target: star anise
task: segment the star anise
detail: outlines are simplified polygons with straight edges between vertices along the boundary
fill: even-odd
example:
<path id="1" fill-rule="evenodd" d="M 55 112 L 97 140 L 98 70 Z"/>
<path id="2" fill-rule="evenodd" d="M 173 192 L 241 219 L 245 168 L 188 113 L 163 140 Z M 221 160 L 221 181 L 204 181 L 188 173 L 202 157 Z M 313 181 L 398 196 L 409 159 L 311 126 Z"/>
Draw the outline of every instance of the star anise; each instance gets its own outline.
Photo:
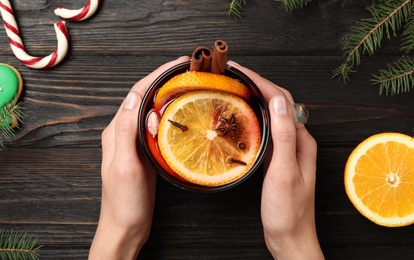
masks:
<path id="1" fill-rule="evenodd" d="M 217 131 L 220 136 L 225 136 L 228 134 L 229 134 L 231 138 L 235 138 L 237 133 L 238 126 L 237 125 L 236 118 L 234 114 L 232 114 L 229 118 L 221 117 L 219 121 L 218 125 L 215 130 Z"/>

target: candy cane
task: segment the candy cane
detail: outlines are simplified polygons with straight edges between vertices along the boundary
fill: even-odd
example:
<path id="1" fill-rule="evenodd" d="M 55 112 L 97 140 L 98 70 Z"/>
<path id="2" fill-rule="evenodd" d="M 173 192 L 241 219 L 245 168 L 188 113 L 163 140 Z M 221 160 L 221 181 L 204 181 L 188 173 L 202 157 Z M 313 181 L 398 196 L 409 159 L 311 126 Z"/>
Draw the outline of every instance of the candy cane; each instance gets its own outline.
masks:
<path id="1" fill-rule="evenodd" d="M 82 8 L 77 10 L 72 10 L 63 8 L 60 6 L 56 7 L 54 11 L 56 15 L 65 19 L 72 21 L 81 21 L 86 19 L 93 15 L 99 6 L 100 2 L 100 0 L 89 0 L 87 4 Z"/>
<path id="2" fill-rule="evenodd" d="M 67 52 L 69 43 L 69 34 L 67 30 L 65 22 L 60 21 L 54 24 L 57 40 L 58 44 L 54 52 L 49 55 L 45 57 L 33 57 L 26 53 L 15 18 L 14 13 L 10 4 L 9 0 L 0 0 L 0 9 L 7 35 L 13 52 L 18 59 L 25 65 L 31 68 L 37 69 L 48 68 L 52 67 L 56 65 L 63 60 Z"/>

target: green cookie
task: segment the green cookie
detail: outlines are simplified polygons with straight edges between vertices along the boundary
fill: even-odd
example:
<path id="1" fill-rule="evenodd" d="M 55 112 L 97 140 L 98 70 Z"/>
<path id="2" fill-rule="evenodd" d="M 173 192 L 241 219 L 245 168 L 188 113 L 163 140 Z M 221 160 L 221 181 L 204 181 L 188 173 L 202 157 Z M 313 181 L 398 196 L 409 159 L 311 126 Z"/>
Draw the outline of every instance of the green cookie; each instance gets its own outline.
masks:
<path id="1" fill-rule="evenodd" d="M 22 79 L 20 73 L 16 69 L 11 66 L 6 64 L 0 63 L 0 109 L 4 109 L 5 105 L 15 98 L 16 96 L 18 99 L 21 93 L 23 84 L 22 83 Z M 2 126 L 7 125 L 12 125 L 12 128 L 15 124 L 15 118 L 11 117 L 4 120 L 1 124 Z"/>
<path id="2" fill-rule="evenodd" d="M 15 72 L 10 66 L 4 64 L 0 64 L 0 107 L 2 107 L 15 97 L 19 90 L 19 84 L 20 84 L 18 75 Z"/>

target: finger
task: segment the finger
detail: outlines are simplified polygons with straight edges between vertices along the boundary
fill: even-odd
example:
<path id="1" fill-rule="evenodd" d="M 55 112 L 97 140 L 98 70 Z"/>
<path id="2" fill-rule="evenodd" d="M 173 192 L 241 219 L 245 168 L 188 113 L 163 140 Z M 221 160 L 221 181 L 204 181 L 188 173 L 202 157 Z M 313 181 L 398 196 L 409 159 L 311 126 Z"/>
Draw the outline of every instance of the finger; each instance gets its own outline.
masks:
<path id="1" fill-rule="evenodd" d="M 299 124 L 297 127 L 297 159 L 300 170 L 304 178 L 314 182 L 315 178 L 316 167 L 317 149 L 317 144 L 315 140 L 307 130 L 303 124 Z"/>
<path id="2" fill-rule="evenodd" d="M 293 99 L 291 95 L 287 90 L 280 87 L 266 79 L 260 76 L 260 75 L 253 71 L 233 61 L 229 61 L 227 64 L 243 72 L 247 76 L 258 86 L 264 97 L 269 103 L 270 99 L 276 95 L 285 95 L 288 100 L 292 103 L 294 103 Z"/>
<path id="3" fill-rule="evenodd" d="M 131 90 L 139 93 L 141 97 L 144 96 L 145 92 L 146 92 L 153 81 L 158 77 L 165 71 L 170 68 L 174 66 L 189 60 L 189 56 L 184 56 L 177 59 L 164 64 L 142 79 L 135 83 Z M 124 102 L 123 102 L 114 117 L 111 121 L 107 128 L 104 130 L 109 133 L 108 134 L 108 135 L 113 134 L 115 122 L 116 122 L 124 104 Z"/>
<path id="4" fill-rule="evenodd" d="M 108 126 L 108 127 L 104 129 L 101 136 L 102 152 L 102 172 L 106 172 L 112 160 L 114 154 L 115 144 L 115 134 L 112 128 Z"/>
<path id="5" fill-rule="evenodd" d="M 138 157 L 136 148 L 137 132 L 137 123 L 138 109 L 142 99 L 139 93 L 134 91 L 130 91 L 122 105 L 114 127 L 115 131 L 114 161 L 124 166 Z"/>
<path id="6" fill-rule="evenodd" d="M 289 174 L 292 172 L 298 172 L 298 167 L 296 155 L 296 137 L 296 129 L 288 100 L 282 95 L 277 95 L 272 98 L 270 102 L 271 129 L 273 144 L 273 154 L 271 163 L 268 168 L 273 170 L 272 171 L 280 173 L 288 173 L 285 177 L 296 177 Z"/>

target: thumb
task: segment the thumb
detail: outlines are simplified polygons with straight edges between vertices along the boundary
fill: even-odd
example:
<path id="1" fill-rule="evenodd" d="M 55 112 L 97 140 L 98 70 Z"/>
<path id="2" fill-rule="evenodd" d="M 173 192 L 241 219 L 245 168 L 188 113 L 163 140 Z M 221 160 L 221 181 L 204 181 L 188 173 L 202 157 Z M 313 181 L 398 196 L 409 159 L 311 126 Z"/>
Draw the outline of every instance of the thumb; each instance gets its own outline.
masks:
<path id="1" fill-rule="evenodd" d="M 298 168 L 296 157 L 296 129 L 293 116 L 291 110 L 291 105 L 285 97 L 281 95 L 275 95 L 270 101 L 271 130 L 273 143 L 273 153 L 271 162 L 268 169 L 274 172 L 284 172 L 289 173 Z"/>
<path id="2" fill-rule="evenodd" d="M 138 128 L 137 125 L 138 110 L 142 99 L 139 93 L 134 91 L 130 91 L 123 103 L 118 117 L 115 123 L 115 144 L 114 159 L 120 162 L 120 163 L 124 162 L 126 163 L 131 160 L 135 160 L 137 156 L 136 144 Z"/>

